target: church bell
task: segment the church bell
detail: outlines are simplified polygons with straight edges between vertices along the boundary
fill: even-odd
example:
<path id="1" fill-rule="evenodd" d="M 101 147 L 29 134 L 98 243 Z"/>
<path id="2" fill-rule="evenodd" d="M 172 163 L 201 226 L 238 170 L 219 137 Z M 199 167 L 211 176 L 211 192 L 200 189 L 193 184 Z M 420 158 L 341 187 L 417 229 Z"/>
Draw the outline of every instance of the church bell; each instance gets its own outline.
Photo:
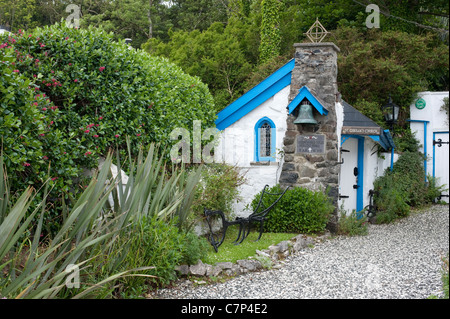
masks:
<path id="1" fill-rule="evenodd" d="M 314 119 L 312 106 L 310 102 L 304 99 L 301 103 L 300 108 L 297 119 L 294 122 L 294 124 L 317 124 L 318 122 Z"/>

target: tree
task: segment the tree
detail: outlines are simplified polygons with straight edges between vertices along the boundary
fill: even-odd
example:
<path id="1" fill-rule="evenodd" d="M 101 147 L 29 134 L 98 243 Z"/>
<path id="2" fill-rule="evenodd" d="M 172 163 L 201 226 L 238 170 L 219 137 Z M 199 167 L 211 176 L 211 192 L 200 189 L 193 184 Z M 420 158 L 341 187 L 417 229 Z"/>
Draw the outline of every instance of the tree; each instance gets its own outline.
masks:
<path id="1" fill-rule="evenodd" d="M 217 110 L 219 110 L 235 99 L 242 91 L 241 85 L 251 70 L 252 66 L 247 60 L 240 46 L 240 42 L 233 32 L 232 24 L 225 27 L 222 23 L 216 22 L 209 27 L 206 31 L 201 32 L 197 30 L 191 32 L 181 31 L 171 33 L 171 42 L 165 43 L 157 39 L 147 42 L 143 48 L 152 54 L 165 56 L 181 67 L 189 74 L 199 76 L 204 83 L 208 83 L 208 86 L 215 98 Z"/>
<path id="2" fill-rule="evenodd" d="M 366 114 L 371 112 L 376 113 L 387 100 L 390 93 L 393 100 L 401 107 L 400 124 L 405 124 L 405 120 L 409 117 L 409 106 L 416 97 L 416 93 L 425 90 L 449 90 L 449 65 L 448 46 L 436 40 L 435 34 L 416 35 L 404 32 L 392 31 L 371 30 L 364 32 L 354 28 L 344 27 L 337 29 L 334 33 L 336 37 L 336 43 L 341 49 L 338 59 L 339 70 L 338 77 L 338 83 L 341 94 L 346 101 L 358 108 L 364 106 Z M 366 103 L 370 101 L 371 107 Z"/>
<path id="3" fill-rule="evenodd" d="M 35 0 L 0 0 L 0 24 L 9 27 L 11 31 L 16 32 L 20 29 L 27 29 L 36 26 L 36 24 L 33 20 L 33 14 L 36 8 Z"/>

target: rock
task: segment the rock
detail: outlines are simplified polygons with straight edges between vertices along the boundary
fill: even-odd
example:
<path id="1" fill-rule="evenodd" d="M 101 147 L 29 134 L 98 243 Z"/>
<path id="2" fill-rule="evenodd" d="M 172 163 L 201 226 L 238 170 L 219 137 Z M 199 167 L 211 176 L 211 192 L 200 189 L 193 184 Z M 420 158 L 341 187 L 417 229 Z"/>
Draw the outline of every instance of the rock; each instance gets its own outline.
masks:
<path id="1" fill-rule="evenodd" d="M 237 264 L 243 268 L 249 271 L 254 271 L 262 268 L 262 264 L 258 261 L 256 260 L 237 260 Z"/>
<path id="2" fill-rule="evenodd" d="M 293 245 L 293 248 L 294 252 L 297 252 L 306 247 L 306 241 L 302 238 L 298 238 L 300 239 L 297 239 Z"/>
<path id="3" fill-rule="evenodd" d="M 216 266 L 221 268 L 223 270 L 231 269 L 233 267 L 233 263 L 229 262 L 220 262 L 216 264 Z"/>
<path id="4" fill-rule="evenodd" d="M 196 265 L 191 265 L 189 268 L 190 272 L 192 275 L 203 276 L 206 274 L 207 267 L 206 266 L 200 259 Z"/>
<path id="5" fill-rule="evenodd" d="M 189 273 L 189 266 L 187 265 L 179 265 L 181 266 L 176 266 L 175 269 L 177 271 L 182 275 L 188 275 Z"/>
<path id="6" fill-rule="evenodd" d="M 289 245 L 288 241 L 283 241 L 278 244 L 280 254 L 281 253 L 283 253 L 287 251 L 288 249 L 289 251 Z"/>
<path id="7" fill-rule="evenodd" d="M 258 256 L 270 258 L 270 254 L 267 252 L 262 251 L 258 250 L 256 250 L 256 253 Z"/>
<path id="8" fill-rule="evenodd" d="M 226 269 L 225 272 L 227 275 L 232 276 L 236 276 L 241 274 L 242 273 L 241 269 L 238 265 L 234 264 L 233 263 L 231 269 Z"/>
<path id="9" fill-rule="evenodd" d="M 279 246 L 277 245 L 271 245 L 273 246 L 269 246 L 268 248 L 270 252 L 271 255 L 276 254 L 279 250 Z"/>
<path id="10" fill-rule="evenodd" d="M 222 272 L 222 268 L 221 268 L 217 266 L 212 266 L 208 265 L 211 267 L 207 267 L 206 275 L 209 276 L 217 276 Z"/>

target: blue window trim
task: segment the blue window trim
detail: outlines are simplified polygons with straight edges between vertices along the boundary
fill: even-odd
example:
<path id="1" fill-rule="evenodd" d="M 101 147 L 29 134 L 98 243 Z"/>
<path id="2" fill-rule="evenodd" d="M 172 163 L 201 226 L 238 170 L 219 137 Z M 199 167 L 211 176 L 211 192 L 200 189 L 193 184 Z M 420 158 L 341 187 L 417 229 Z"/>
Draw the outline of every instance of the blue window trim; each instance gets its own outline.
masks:
<path id="1" fill-rule="evenodd" d="M 255 156 L 255 162 L 262 162 L 267 161 L 274 162 L 276 159 L 276 127 L 274 123 L 271 119 L 267 117 L 263 117 L 256 123 L 254 128 L 255 132 L 255 147 L 254 152 Z M 258 154 L 260 154 L 260 137 L 259 128 L 265 123 L 269 123 L 271 127 L 271 149 L 273 156 L 267 157 L 262 157 Z"/>

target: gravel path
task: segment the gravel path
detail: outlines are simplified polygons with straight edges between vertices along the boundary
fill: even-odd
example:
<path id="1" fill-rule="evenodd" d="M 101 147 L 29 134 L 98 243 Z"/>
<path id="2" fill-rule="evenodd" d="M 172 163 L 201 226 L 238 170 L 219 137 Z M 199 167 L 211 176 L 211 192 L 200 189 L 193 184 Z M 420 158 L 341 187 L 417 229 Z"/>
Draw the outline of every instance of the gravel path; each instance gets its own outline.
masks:
<path id="1" fill-rule="evenodd" d="M 449 247 L 449 205 L 445 206 L 432 206 L 423 212 L 412 213 L 410 217 L 388 225 L 370 225 L 368 236 L 346 237 L 336 237 L 318 244 L 313 248 L 307 248 L 287 258 L 284 266 L 280 269 L 249 273 L 232 279 L 224 283 L 195 287 L 186 280 L 174 288 L 161 290 L 153 297 L 171 299 L 242 299 L 312 299 L 423 299 L 433 294 L 440 296 L 442 288 L 441 276 L 442 262 L 441 258 L 448 255 Z"/>

